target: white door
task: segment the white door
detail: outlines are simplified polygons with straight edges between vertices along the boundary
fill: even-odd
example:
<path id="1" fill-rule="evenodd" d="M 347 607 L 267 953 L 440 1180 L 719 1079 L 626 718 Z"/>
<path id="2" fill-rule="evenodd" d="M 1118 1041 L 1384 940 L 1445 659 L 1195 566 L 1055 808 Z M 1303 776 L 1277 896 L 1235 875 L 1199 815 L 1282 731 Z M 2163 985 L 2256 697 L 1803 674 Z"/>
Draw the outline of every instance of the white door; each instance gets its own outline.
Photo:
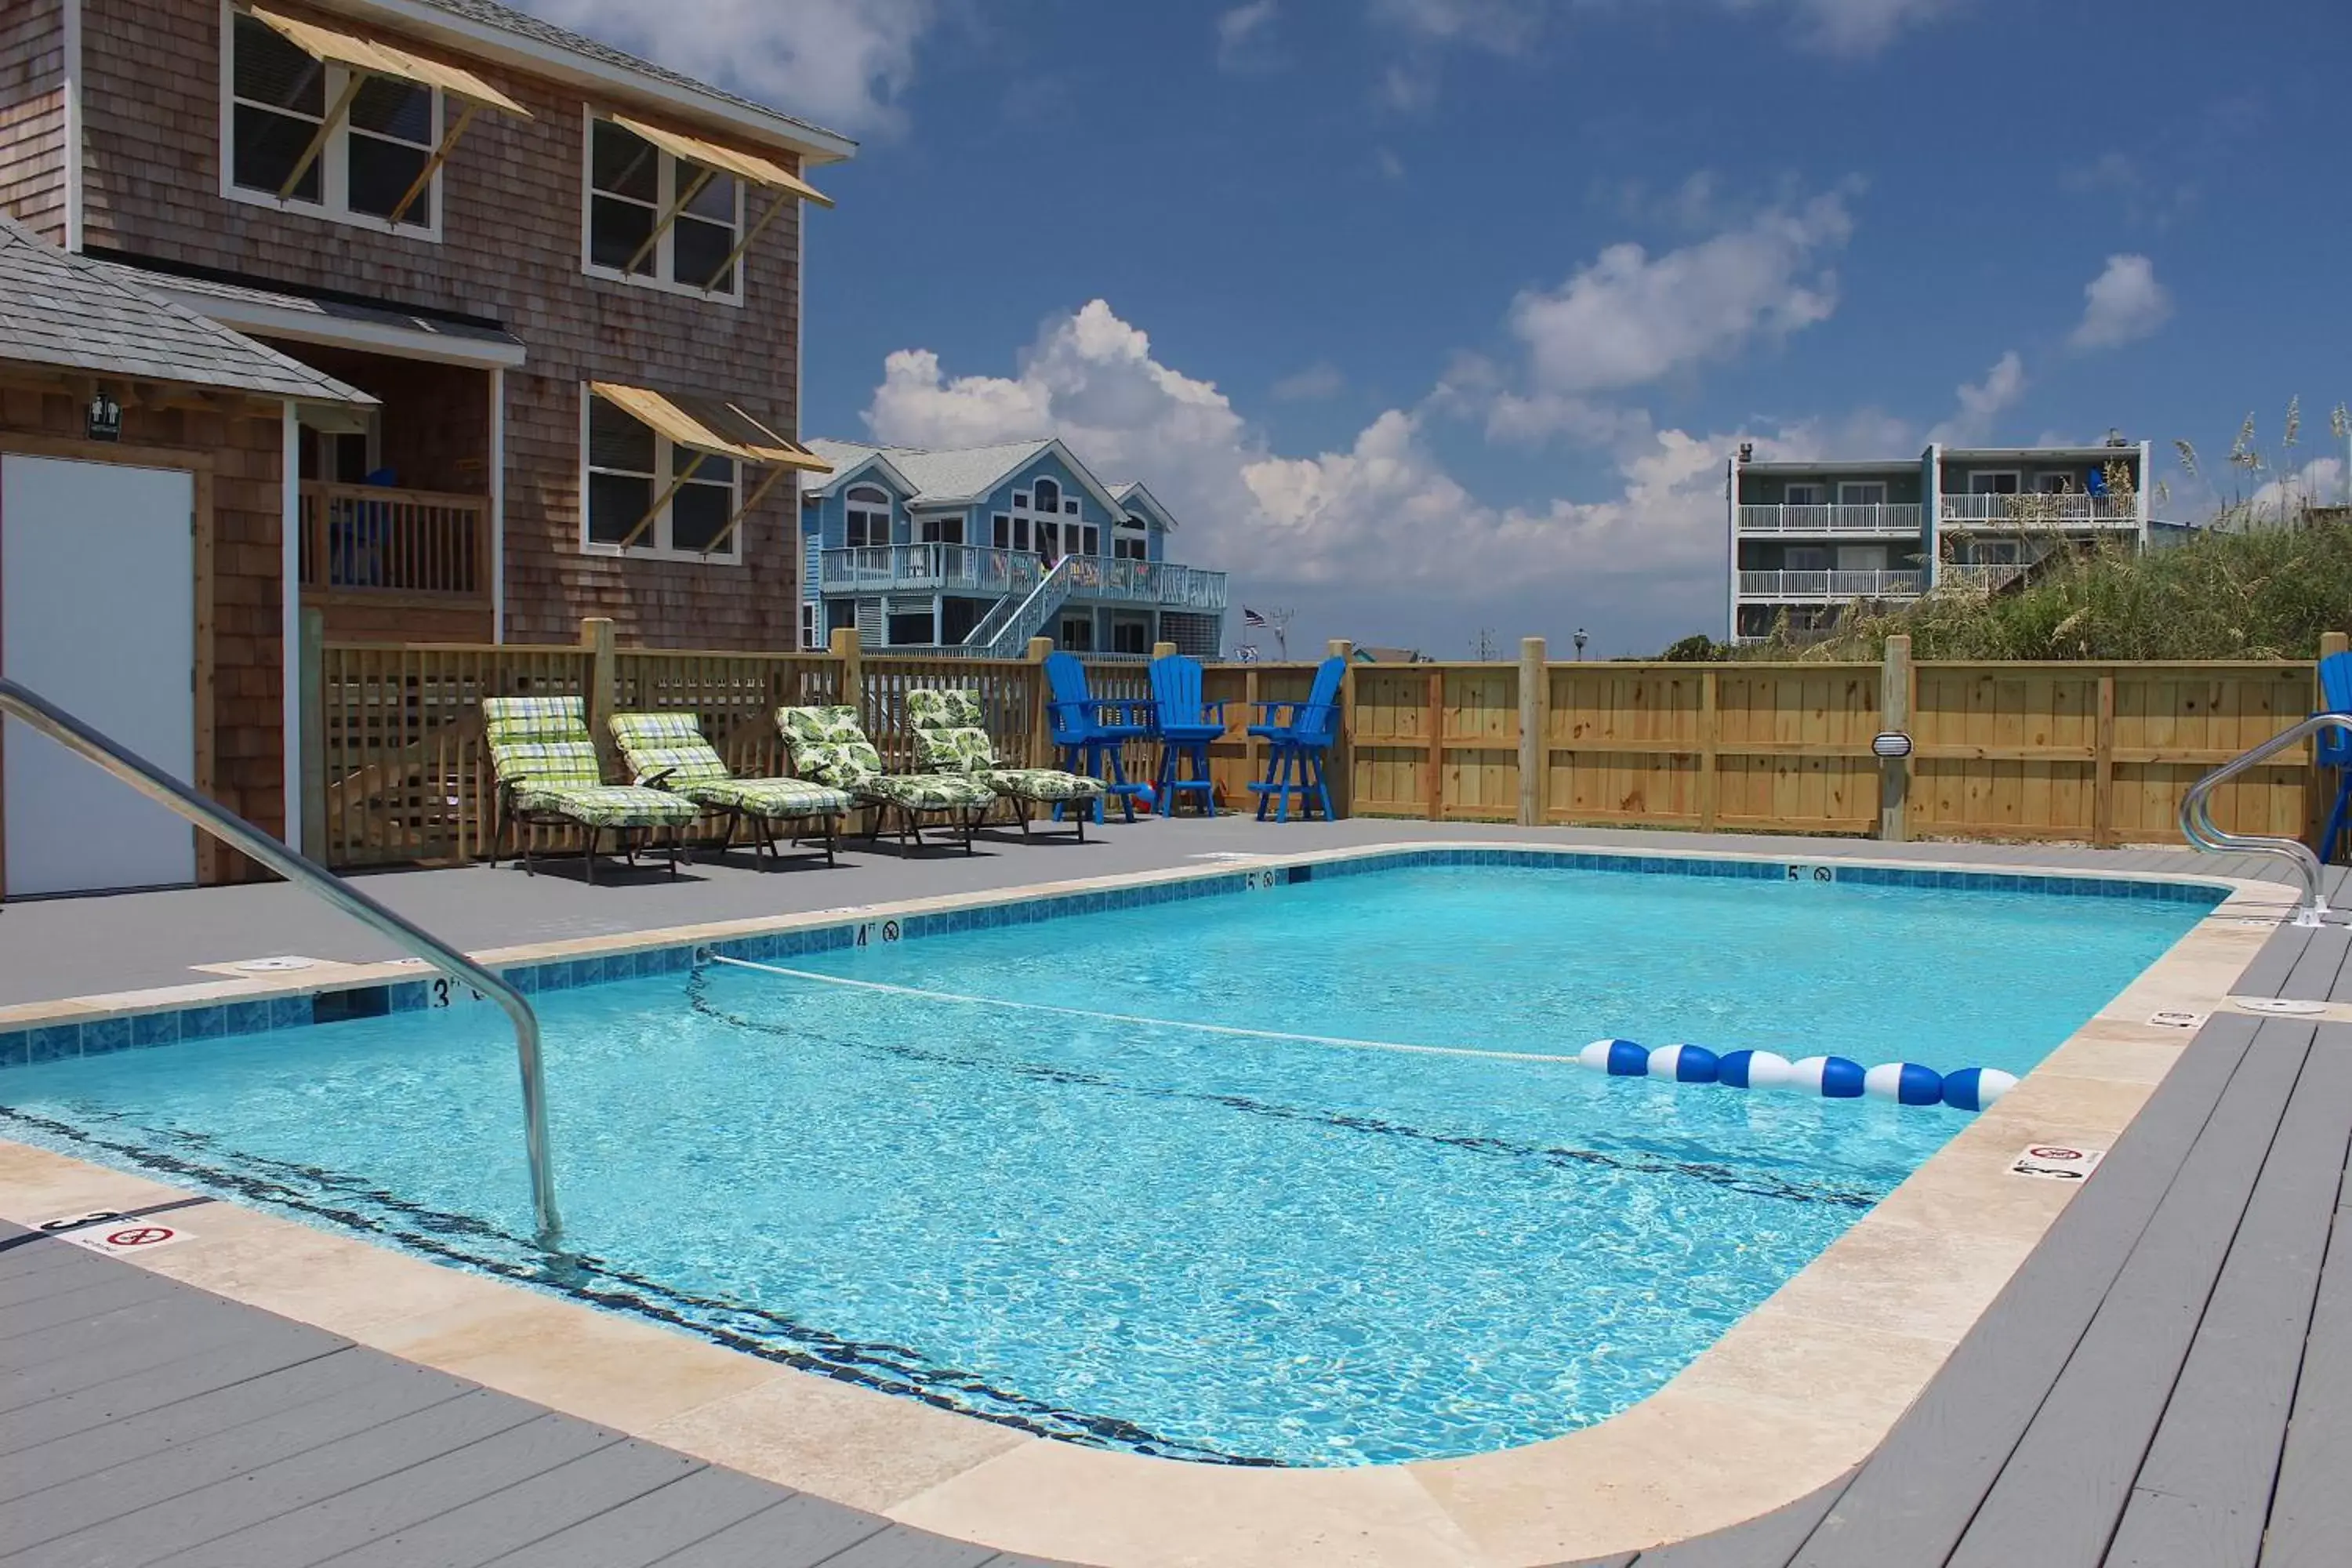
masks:
<path id="1" fill-rule="evenodd" d="M 184 783 L 194 771 L 193 475 L 185 471 L 9 455 L 0 458 L 0 670 Z M 0 774 L 7 896 L 192 883 L 195 871 L 194 828 L 20 722 L 9 721 Z"/>

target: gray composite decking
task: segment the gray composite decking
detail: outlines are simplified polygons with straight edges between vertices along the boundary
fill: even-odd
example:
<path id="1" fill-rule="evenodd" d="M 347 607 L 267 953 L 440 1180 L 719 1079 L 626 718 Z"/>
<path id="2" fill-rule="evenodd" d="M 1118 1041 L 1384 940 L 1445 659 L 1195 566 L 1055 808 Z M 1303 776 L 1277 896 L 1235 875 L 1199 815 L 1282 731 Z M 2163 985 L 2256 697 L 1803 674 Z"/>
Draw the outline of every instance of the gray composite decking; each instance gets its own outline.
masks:
<path id="1" fill-rule="evenodd" d="M 1906 1568 L 1909 1564 L 2339 1568 L 2352 1553 L 2352 1025 L 2225 1014 L 2211 1020 L 1995 1304 L 1871 1458 L 1839 1482 L 1774 1513 L 1715 1535 L 1605 1560 L 1618 1568 Z M 228 1568 L 498 1563 L 507 1568 L 979 1568 L 1020 1561 L 730 1472 L 14 1227 L 0 1226 L 0 1562 L 8 1568 L 210 1563 Z M 1847 855 L 2265 875 L 2271 863 L 2238 857 L 1723 839 L 1816 860 Z M 585 889 L 489 881 L 461 871 L 409 885 L 411 900 L 503 895 L 509 941 L 590 930 L 625 909 Z M 2352 931 L 2279 930 L 2237 993 L 2352 1002 Z M 159 973 L 187 962 L 181 904 L 123 910 Z M 1165 864 L 1206 847 L 1307 848 L 1292 832 L 1232 838 L 1209 827 L 1154 846 Z M 1320 842 L 1486 835 L 1452 826 L 1342 823 Z M 866 898 L 909 896 L 898 875 L 866 879 Z M 1558 840 L 1641 843 L 1646 835 L 1542 834 Z M 998 875 L 982 861 L 949 879 L 985 886 Z M 45 934 L 64 940 L 85 911 L 63 910 Z M 23 963 L 0 960 L 20 986 L 40 984 Z"/>

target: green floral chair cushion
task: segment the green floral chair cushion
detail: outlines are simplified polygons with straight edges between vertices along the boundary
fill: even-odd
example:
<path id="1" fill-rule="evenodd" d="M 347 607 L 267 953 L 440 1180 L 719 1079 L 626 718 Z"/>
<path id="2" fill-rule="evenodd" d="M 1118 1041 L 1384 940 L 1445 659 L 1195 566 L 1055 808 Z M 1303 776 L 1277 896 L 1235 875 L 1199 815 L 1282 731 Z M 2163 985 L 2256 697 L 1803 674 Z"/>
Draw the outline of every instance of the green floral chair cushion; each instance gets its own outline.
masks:
<path id="1" fill-rule="evenodd" d="M 513 805 L 519 812 L 562 816 L 593 827 L 646 827 L 683 825 L 699 813 L 692 801 L 657 790 L 604 784 L 580 697 L 488 698 L 482 700 L 488 747 L 498 780 L 513 792 Z"/>
<path id="2" fill-rule="evenodd" d="M 731 809 L 759 817 L 780 818 L 833 816 L 848 812 L 854 804 L 847 793 L 805 779 L 736 779 L 701 732 L 695 716 L 682 713 L 615 714 L 610 721 L 617 743 L 635 778 L 643 781 L 663 775 L 656 786 L 707 807 Z"/>
<path id="3" fill-rule="evenodd" d="M 1092 798 L 1105 794 L 1106 785 L 1100 780 L 1057 770 L 997 767 L 992 742 L 984 730 L 974 728 L 917 729 L 915 735 L 918 763 L 941 776 L 965 776 L 983 781 L 995 794 L 1033 801 L 1057 802 Z M 909 710 L 922 692 L 909 692 Z"/>
<path id="4" fill-rule="evenodd" d="M 986 805 L 995 794 L 985 783 L 939 773 L 896 775 L 884 773 L 879 755 L 861 729 L 856 709 L 845 706 L 782 708 L 776 718 L 793 752 L 795 771 L 804 778 L 846 791 L 858 798 L 919 811 L 945 811 Z"/>
<path id="5" fill-rule="evenodd" d="M 986 719 L 980 700 L 974 693 L 961 689 L 916 689 L 907 693 L 907 708 L 911 727 L 918 732 L 934 729 L 986 729 Z"/>

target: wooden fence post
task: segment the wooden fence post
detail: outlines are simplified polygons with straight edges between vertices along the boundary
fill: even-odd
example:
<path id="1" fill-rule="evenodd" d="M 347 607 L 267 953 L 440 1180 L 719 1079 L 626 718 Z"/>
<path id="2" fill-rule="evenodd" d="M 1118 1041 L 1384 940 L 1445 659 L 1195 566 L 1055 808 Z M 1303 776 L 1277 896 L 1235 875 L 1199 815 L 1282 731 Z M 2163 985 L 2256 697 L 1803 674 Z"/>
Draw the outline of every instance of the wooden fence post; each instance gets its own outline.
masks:
<path id="1" fill-rule="evenodd" d="M 836 680 L 835 703 L 851 707 L 858 712 L 861 724 L 866 722 L 861 645 L 858 631 L 854 626 L 833 629 L 829 637 L 829 656 L 835 661 Z"/>
<path id="2" fill-rule="evenodd" d="M 1549 749 L 1548 735 L 1549 689 L 1546 640 L 1538 636 L 1522 638 L 1518 672 L 1518 791 L 1517 822 L 1521 826 L 1538 826 L 1542 821 Z"/>
<path id="3" fill-rule="evenodd" d="M 1911 638 L 1906 634 L 1895 634 L 1886 638 L 1882 672 L 1880 726 L 1883 731 L 1907 733 L 1911 720 Z M 1907 797 L 1912 770 L 1911 758 L 1906 755 L 1881 759 L 1882 786 L 1879 837 L 1888 842 L 1902 842 L 1907 840 Z"/>
<path id="4" fill-rule="evenodd" d="M 1711 667 L 1701 673 L 1696 795 L 1700 831 L 1717 832 L 1719 805 L 1720 671 Z"/>
<path id="5" fill-rule="evenodd" d="M 1328 781 L 1336 816 L 1352 816 L 1353 750 L 1357 703 L 1357 673 L 1351 639 L 1329 639 L 1327 643 L 1327 657 L 1347 659 L 1339 693 L 1339 728 L 1326 771 L 1337 774 Z"/>
<path id="6" fill-rule="evenodd" d="M 299 778 L 301 798 L 299 852 L 321 865 L 326 863 L 329 840 L 325 776 L 325 721 L 323 675 L 324 647 L 323 611 L 311 606 L 299 611 L 299 631 L 298 701 L 301 716 Z"/>
<path id="7" fill-rule="evenodd" d="M 1150 657 L 1155 660 L 1174 656 L 1179 652 L 1176 643 L 1166 641 L 1160 641 L 1154 644 L 1151 649 Z"/>
<path id="8" fill-rule="evenodd" d="M 1435 822 L 1444 820 L 1444 677 L 1442 669 L 1433 668 L 1427 678 L 1425 721 L 1428 752 L 1427 759 L 1428 777 L 1425 784 L 1425 806 L 1428 820 Z"/>
<path id="9" fill-rule="evenodd" d="M 1025 655 L 1028 666 L 1027 679 L 1030 697 L 1030 721 L 1027 741 L 1029 767 L 1049 767 L 1054 764 L 1049 686 L 1043 668 L 1045 658 L 1055 649 L 1052 637 L 1037 637 L 1030 639 Z"/>
<path id="10" fill-rule="evenodd" d="M 2116 795 L 2114 770 L 2116 700 L 2116 679 L 2115 670 L 2109 668 L 2099 675 L 2095 700 L 2093 761 L 2092 842 L 2095 847 L 2113 847 L 2119 842 L 2120 836 L 2116 826 Z"/>
<path id="11" fill-rule="evenodd" d="M 591 668 L 583 702 L 586 720 L 601 764 L 609 769 L 614 752 L 609 722 L 618 696 L 614 622 L 610 617 L 587 617 L 581 622 L 581 646 L 591 653 Z"/>

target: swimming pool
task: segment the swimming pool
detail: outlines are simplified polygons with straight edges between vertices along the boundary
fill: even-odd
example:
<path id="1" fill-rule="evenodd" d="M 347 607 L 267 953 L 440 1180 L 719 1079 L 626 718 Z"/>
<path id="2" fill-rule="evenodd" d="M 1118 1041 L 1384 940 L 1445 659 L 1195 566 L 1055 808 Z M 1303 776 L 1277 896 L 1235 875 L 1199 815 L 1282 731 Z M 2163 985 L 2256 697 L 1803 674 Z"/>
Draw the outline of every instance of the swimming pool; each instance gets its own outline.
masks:
<path id="1" fill-rule="evenodd" d="M 1481 1452 L 1590 1426 L 1654 1392 L 1966 1124 L 1961 1113 L 1603 1077 L 1556 1063 L 1366 1049 L 1134 1022 L 1144 1017 L 1412 1045 L 1569 1056 L 1595 1035 L 2025 1071 L 2186 931 L 2222 895 L 2210 888 L 1842 869 L 1828 882 L 1769 864 L 1423 851 L 1205 877 L 1191 887 L 841 924 L 730 945 L 740 957 L 904 990 L 868 990 L 689 961 L 679 950 L 539 973 L 558 1172 L 574 1258 L 553 1265 L 531 1246 L 508 1034 L 494 1009 L 400 1010 L 330 1025 L 182 1038 L 171 1051 L 110 1050 L 83 1025 L 82 1054 L 0 1072 L 0 1133 L 146 1169 L 688 1327 L 741 1348 L 1051 1436 L 1199 1460 L 1339 1466 Z M 940 993 L 1111 1015 L 1097 1018 L 935 999 Z M 415 982 L 372 1005 L 405 1009 L 434 996 Z M 322 997 L 310 1016 L 370 1008 Z"/>

